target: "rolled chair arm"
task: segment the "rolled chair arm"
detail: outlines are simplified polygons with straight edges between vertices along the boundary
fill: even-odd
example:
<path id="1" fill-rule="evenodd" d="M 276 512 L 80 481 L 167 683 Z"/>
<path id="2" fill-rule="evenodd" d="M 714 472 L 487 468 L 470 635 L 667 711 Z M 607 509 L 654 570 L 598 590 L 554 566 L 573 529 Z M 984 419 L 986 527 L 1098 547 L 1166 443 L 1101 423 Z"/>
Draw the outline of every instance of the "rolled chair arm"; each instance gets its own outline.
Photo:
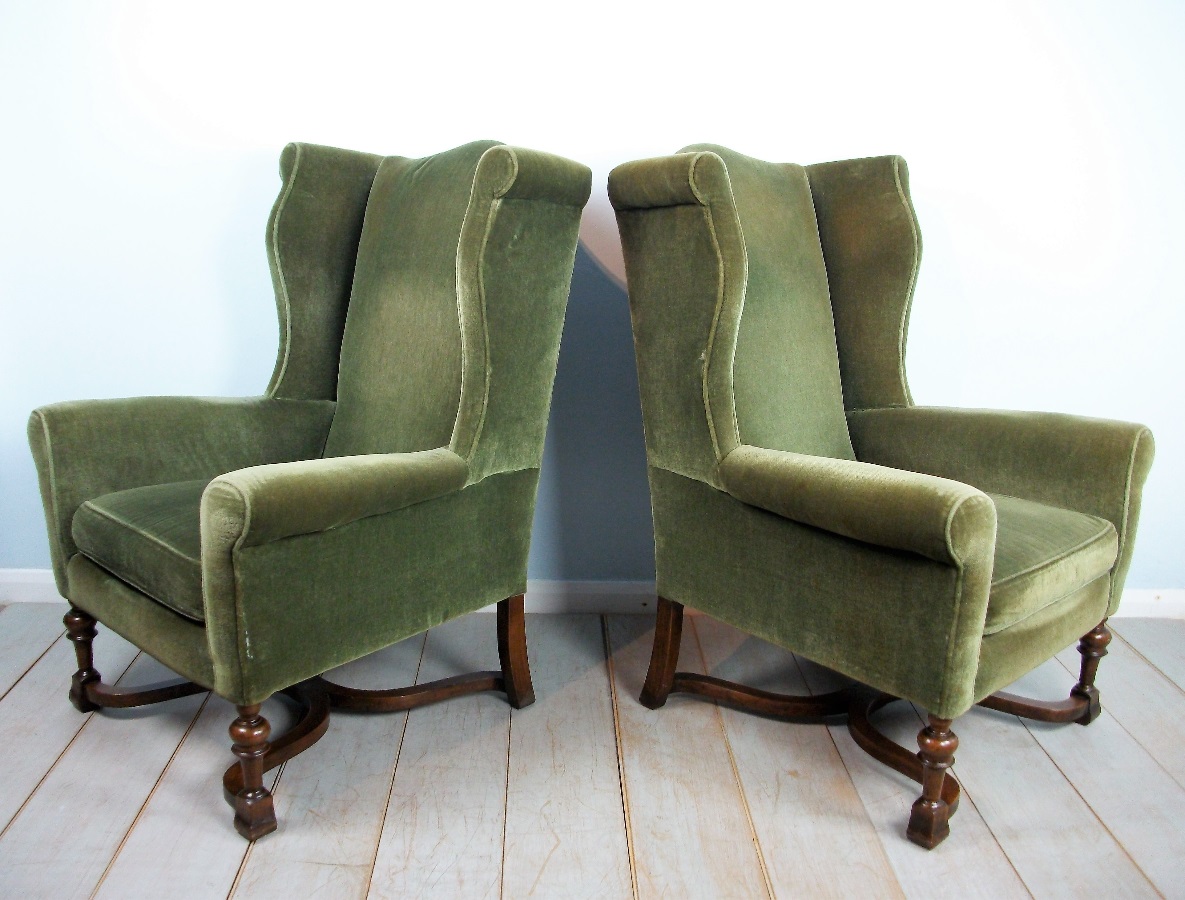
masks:
<path id="1" fill-rule="evenodd" d="M 912 552 L 944 564 L 962 566 L 978 561 L 991 565 L 995 537 L 996 515 L 993 501 L 976 488 L 947 479 L 855 461 L 819 457 L 742 445 L 733 450 L 719 464 L 719 477 L 726 490 L 737 499 L 793 521 L 881 547 Z"/>
<path id="2" fill-rule="evenodd" d="M 461 489 L 466 483 L 469 468 L 463 459 L 444 447 L 427 451 L 314 459 L 246 468 L 217 477 L 207 487 L 202 497 L 201 514 L 203 558 L 223 551 L 265 544 L 282 538 L 325 531 L 367 517 L 384 514 Z"/>
<path id="3" fill-rule="evenodd" d="M 591 170 L 583 164 L 545 152 L 518 147 L 498 146 L 486 152 L 503 156 L 507 170 L 506 179 L 496 195 L 508 199 L 541 200 L 577 208 L 585 207 L 591 192 Z"/>
<path id="4" fill-rule="evenodd" d="M 35 410 L 29 418 L 28 435 L 38 473 L 49 532 L 52 563 L 60 592 L 66 592 L 65 565 L 77 550 L 70 533 L 75 510 L 86 500 L 119 490 L 161 483 L 212 478 L 224 472 L 248 466 L 320 456 L 336 405 L 332 402 L 265 398 L 144 397 L 58 403 Z"/>
<path id="5" fill-rule="evenodd" d="M 708 206 L 713 200 L 730 196 L 731 188 L 726 167 L 720 156 L 710 151 L 694 151 L 668 156 L 630 162 L 617 167 L 610 173 L 608 187 L 610 200 L 616 210 L 643 209 L 696 204 Z"/>

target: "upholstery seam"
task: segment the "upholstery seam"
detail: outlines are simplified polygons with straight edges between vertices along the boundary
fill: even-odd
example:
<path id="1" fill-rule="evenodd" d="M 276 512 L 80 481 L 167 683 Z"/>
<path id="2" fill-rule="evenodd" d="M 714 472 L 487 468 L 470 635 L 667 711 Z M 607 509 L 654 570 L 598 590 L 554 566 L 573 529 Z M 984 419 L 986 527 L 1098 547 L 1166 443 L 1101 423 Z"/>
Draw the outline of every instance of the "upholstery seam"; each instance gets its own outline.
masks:
<path id="1" fill-rule="evenodd" d="M 1002 580 L 992 584 L 993 589 L 1006 586 L 1015 580 L 1019 579 L 1053 566 L 1059 563 L 1106 536 L 1106 529 L 1083 540 L 1073 547 L 1063 551 L 1053 558 L 1041 563 L 1035 564 L 1025 569 L 1015 573 Z M 1105 523 L 1113 529 L 1113 524 Z"/>
<path id="2" fill-rule="evenodd" d="M 944 529 L 948 551 L 955 562 L 958 572 L 957 582 L 952 620 L 946 643 L 946 651 L 943 668 L 942 687 L 939 693 L 939 706 L 945 709 L 949 701 L 951 688 L 948 675 L 951 670 L 956 643 L 956 638 L 964 608 L 963 596 L 966 576 L 966 565 L 953 546 L 951 531 L 953 520 L 958 511 L 969 498 L 961 498 L 953 504 L 948 512 Z"/>
<path id="3" fill-rule="evenodd" d="M 907 407 L 913 405 L 913 401 L 905 368 L 905 358 L 909 319 L 920 265 L 920 246 L 919 231 L 916 215 L 902 185 L 900 174 L 901 157 L 896 156 L 893 161 L 894 179 L 899 199 L 906 211 L 913 239 L 914 257 L 902 318 L 898 325 L 898 375 L 903 388 Z"/>
<path id="4" fill-rule="evenodd" d="M 108 511 L 97 506 L 91 500 L 83 501 L 80 508 L 85 507 L 95 514 L 128 529 L 137 535 L 187 562 L 200 565 L 200 552 L 198 560 L 190 557 L 179 550 L 171 546 L 159 538 L 146 532 L 131 522 L 121 518 Z"/>
<path id="5" fill-rule="evenodd" d="M 998 628 L 988 631 L 985 625 L 984 637 L 986 637 L 1001 633 L 1026 621 L 1033 616 L 1051 607 L 1092 584 L 1102 578 L 1110 578 L 1110 572 L 1104 573 L 1060 595 L 1056 598 L 1033 610 L 1023 617 Z"/>
<path id="6" fill-rule="evenodd" d="M 705 350 L 701 379 L 701 391 L 714 452 L 718 462 L 721 458 L 719 441 L 715 425 L 709 388 L 710 374 L 714 367 L 713 360 L 721 315 L 728 292 L 728 281 L 726 277 L 726 268 L 710 204 L 701 192 L 695 181 L 695 168 L 701 158 L 709 155 L 709 151 L 701 151 L 693 157 L 689 171 L 689 184 L 703 211 L 717 259 L 718 284 L 717 300 Z M 734 371 L 736 343 L 734 339 L 732 356 L 728 361 L 728 384 L 731 400 L 729 418 L 737 445 L 741 444 L 735 401 L 735 375 Z M 737 320 L 739 333 L 739 320 L 744 308 L 747 291 L 747 275 L 743 280 Z M 738 227 L 742 253 L 742 264 L 747 273 L 747 248 L 742 230 Z"/>
<path id="7" fill-rule="evenodd" d="M 292 326 L 292 312 L 286 277 L 280 255 L 278 236 L 280 223 L 299 171 L 303 149 L 301 144 L 294 142 L 296 150 L 290 177 L 278 204 L 272 226 L 271 238 L 284 312 L 283 345 L 282 361 L 274 378 L 274 384 L 269 385 L 269 394 L 273 395 L 279 390 L 285 376 L 291 356 Z"/>
<path id="8" fill-rule="evenodd" d="M 1146 427 L 1142 427 L 1137 433 L 1129 458 L 1128 469 L 1124 487 L 1123 514 L 1121 528 L 1118 532 L 1118 550 L 1115 565 L 1117 565 L 1125 547 L 1130 514 L 1131 488 L 1134 469 L 1140 443 L 1144 436 L 1152 434 Z M 1113 602 L 1115 582 L 1113 578 L 1108 595 L 1108 610 Z M 1116 569 L 1113 564 L 1112 573 Z"/>
<path id="9" fill-rule="evenodd" d="M 50 500 L 56 530 L 55 542 L 60 548 L 62 543 L 61 515 L 58 500 L 56 469 L 47 419 L 39 409 L 33 413 L 40 421 L 45 444 L 48 473 Z M 62 580 L 67 583 L 66 572 L 66 566 L 69 560 L 63 559 L 61 563 L 62 575 Z"/>

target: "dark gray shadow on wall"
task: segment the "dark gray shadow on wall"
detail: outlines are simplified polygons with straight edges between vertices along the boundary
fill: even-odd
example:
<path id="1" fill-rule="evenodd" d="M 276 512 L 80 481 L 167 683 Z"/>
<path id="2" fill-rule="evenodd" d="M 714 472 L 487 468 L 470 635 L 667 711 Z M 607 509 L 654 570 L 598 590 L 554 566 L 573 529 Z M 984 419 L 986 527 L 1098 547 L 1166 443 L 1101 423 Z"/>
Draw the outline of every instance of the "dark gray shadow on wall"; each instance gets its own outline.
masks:
<path id="1" fill-rule="evenodd" d="M 626 291 L 606 275 L 582 245 L 578 247 L 554 389 L 536 522 L 531 577 L 568 580 L 650 580 L 654 578 L 653 535 L 638 388 Z"/>

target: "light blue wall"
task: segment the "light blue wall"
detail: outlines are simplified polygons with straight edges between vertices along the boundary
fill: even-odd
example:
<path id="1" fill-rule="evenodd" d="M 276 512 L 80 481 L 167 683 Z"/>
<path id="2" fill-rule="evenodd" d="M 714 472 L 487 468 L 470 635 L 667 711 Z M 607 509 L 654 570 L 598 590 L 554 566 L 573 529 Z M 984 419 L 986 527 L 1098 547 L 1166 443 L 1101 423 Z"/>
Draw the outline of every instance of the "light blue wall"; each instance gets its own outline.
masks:
<path id="1" fill-rule="evenodd" d="M 542 579 L 646 579 L 653 569 L 640 420 L 620 256 L 604 183 L 611 165 L 711 140 L 760 157 L 805 162 L 895 152 L 908 158 L 925 244 L 908 351 L 910 380 L 918 403 L 1052 410 L 1144 421 L 1159 442 L 1129 585 L 1147 588 L 1185 588 L 1179 511 L 1185 504 L 1185 419 L 1179 412 L 1185 377 L 1185 289 L 1178 258 L 1185 241 L 1185 126 L 1185 4 L 1170 0 L 958 4 L 858 2 L 792 8 L 743 0 L 722 7 L 612 0 L 576 7 L 525 0 L 515 7 L 368 3 L 8 2 L 0 1 L 0 85 L 4 86 L 0 213 L 0 567 L 48 567 L 43 520 L 23 428 L 30 408 L 59 399 L 143 394 L 253 395 L 265 386 L 275 357 L 276 323 L 263 243 L 264 223 L 278 185 L 276 162 L 282 144 L 296 139 L 416 157 L 484 136 L 561 153 L 595 168 L 556 385 L 530 573 Z"/>

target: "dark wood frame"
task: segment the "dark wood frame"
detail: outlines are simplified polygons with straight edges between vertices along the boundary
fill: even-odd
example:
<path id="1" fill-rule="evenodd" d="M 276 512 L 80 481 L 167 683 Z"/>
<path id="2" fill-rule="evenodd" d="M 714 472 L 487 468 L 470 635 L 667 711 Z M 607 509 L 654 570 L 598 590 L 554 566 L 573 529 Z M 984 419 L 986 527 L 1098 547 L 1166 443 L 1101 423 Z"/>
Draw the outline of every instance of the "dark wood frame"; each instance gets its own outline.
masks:
<path id="1" fill-rule="evenodd" d="M 500 671 L 486 671 L 454 676 L 426 684 L 386 690 L 366 690 L 347 687 L 317 676 L 283 690 L 282 694 L 297 704 L 301 711 L 298 722 L 275 741 L 270 740 L 270 725 L 260 713 L 260 704 L 236 706 L 237 716 L 229 727 L 233 754 L 239 759 L 223 773 L 224 796 L 235 812 L 234 825 L 239 833 L 251 842 L 277 829 L 272 794 L 263 784 L 264 773 L 284 763 L 316 743 L 327 731 L 331 707 L 366 712 L 390 712 L 403 711 L 477 692 L 494 691 L 505 693 L 512 708 L 522 708 L 534 702 L 525 631 L 524 596 L 520 593 L 497 603 L 497 629 Z M 95 618 L 73 605 L 63 619 L 68 639 L 74 643 L 78 668 L 71 680 L 69 699 L 80 712 L 141 706 L 208 691 L 206 687 L 184 679 L 129 690 L 104 684 L 94 665 L 92 643 L 97 633 Z"/>
<path id="2" fill-rule="evenodd" d="M 909 840 L 931 850 L 949 836 L 949 818 L 957 811 L 961 789 L 950 771 L 959 742 L 948 720 L 931 715 L 918 736 L 919 750 L 915 755 L 891 740 L 872 724 L 872 715 L 898 698 L 855 683 L 846 688 L 822 695 L 796 696 L 762 691 L 710 676 L 676 671 L 682 628 L 684 606 L 659 595 L 652 655 L 640 701 L 653 710 L 664 705 L 670 693 L 688 693 L 702 696 L 743 711 L 780 719 L 818 719 L 846 713 L 848 730 L 858 745 L 869 755 L 922 785 L 922 794 L 912 806 L 906 833 Z M 1099 663 L 1112 637 L 1104 620 L 1080 640 L 1078 649 L 1082 657 L 1080 677 L 1065 701 L 1039 701 L 1001 692 L 985 697 L 977 705 L 1041 721 L 1087 725 L 1099 716 L 1101 707 L 1098 690 L 1094 683 Z"/>

